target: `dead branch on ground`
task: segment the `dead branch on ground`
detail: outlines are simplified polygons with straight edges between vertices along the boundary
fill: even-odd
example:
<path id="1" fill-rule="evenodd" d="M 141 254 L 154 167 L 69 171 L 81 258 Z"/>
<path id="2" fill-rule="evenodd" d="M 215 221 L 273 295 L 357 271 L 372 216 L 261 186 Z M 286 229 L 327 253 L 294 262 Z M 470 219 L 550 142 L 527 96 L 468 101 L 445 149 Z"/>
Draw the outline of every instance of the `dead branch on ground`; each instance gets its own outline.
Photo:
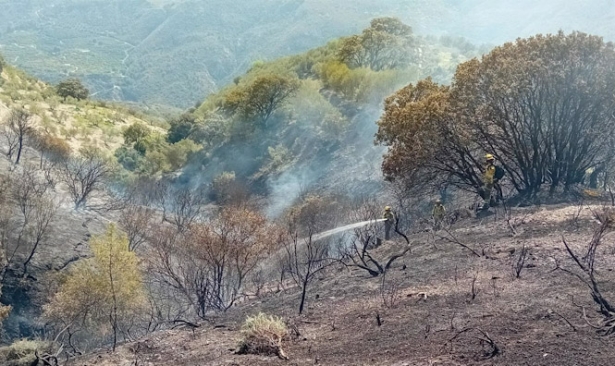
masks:
<path id="1" fill-rule="evenodd" d="M 596 256 L 597 250 L 601 243 L 601 240 L 611 224 L 611 220 L 602 220 L 600 226 L 596 229 L 592 238 L 587 247 L 586 255 L 582 257 L 575 253 L 563 237 L 562 240 L 567 252 L 570 257 L 581 271 L 581 273 L 558 266 L 557 268 L 577 278 L 590 289 L 592 300 L 600 307 L 599 311 L 603 318 L 601 324 L 597 325 L 590 324 L 585 315 L 585 309 L 582 308 L 584 316 L 589 325 L 596 329 L 600 334 L 609 335 L 615 333 L 615 309 L 609 300 L 605 298 L 595 276 Z"/>
<path id="2" fill-rule="evenodd" d="M 481 344 L 484 348 L 483 357 L 489 359 L 501 354 L 501 350 L 495 341 L 484 331 L 479 328 L 475 327 L 470 327 L 457 332 L 452 338 L 448 340 L 446 344 L 450 344 L 457 339 L 462 335 L 474 331 L 480 335 L 474 337 L 479 340 Z"/>
<path id="3" fill-rule="evenodd" d="M 449 236 L 445 236 L 437 235 L 438 238 L 446 241 L 450 243 L 456 244 L 471 252 L 474 256 L 481 257 L 481 254 L 480 254 L 476 251 L 467 245 L 458 240 L 448 229 L 444 228 L 443 231 Z"/>

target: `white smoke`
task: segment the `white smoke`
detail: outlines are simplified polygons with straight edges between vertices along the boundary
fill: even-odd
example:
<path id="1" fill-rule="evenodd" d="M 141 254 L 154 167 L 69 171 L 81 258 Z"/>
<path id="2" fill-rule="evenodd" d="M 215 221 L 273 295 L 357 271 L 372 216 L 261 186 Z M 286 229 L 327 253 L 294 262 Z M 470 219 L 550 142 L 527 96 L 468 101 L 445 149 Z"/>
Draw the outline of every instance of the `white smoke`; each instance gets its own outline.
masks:
<path id="1" fill-rule="evenodd" d="M 266 215 L 270 218 L 274 218 L 278 217 L 296 201 L 302 193 L 306 191 L 310 184 L 312 184 L 316 178 L 315 173 L 308 169 L 300 169 L 298 172 L 295 168 L 283 173 L 279 177 L 269 180 L 269 189 L 271 193 L 270 198 L 270 203 L 266 209 Z"/>

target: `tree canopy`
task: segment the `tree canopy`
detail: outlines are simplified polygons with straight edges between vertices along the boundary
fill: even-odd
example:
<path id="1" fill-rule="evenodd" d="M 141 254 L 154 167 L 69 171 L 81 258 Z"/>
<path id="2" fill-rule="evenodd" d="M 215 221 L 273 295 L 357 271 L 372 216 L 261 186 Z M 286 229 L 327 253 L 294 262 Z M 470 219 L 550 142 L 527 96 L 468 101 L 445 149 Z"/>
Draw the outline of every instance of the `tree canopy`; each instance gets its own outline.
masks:
<path id="1" fill-rule="evenodd" d="M 294 77 L 267 73 L 265 74 L 256 76 L 255 79 L 240 88 L 237 88 L 226 96 L 224 103 L 224 109 L 228 112 L 238 114 L 241 119 L 245 121 L 254 121 L 256 125 L 265 126 L 272 115 L 276 111 L 286 102 L 289 97 L 293 96 L 299 87 L 299 83 Z"/>
<path id="2" fill-rule="evenodd" d="M 178 117 L 171 120 L 170 123 L 170 128 L 167 135 L 167 141 L 170 143 L 175 143 L 190 137 L 196 129 L 198 123 L 195 116 L 191 114 L 185 113 Z"/>
<path id="3" fill-rule="evenodd" d="M 451 87 L 438 85 L 428 79 L 402 89 L 386 100 L 384 114 L 378 123 L 377 142 L 391 147 L 383 162 L 383 173 L 392 178 L 409 178 L 418 183 L 429 177 L 466 187 L 479 187 L 482 156 L 485 152 L 494 154 L 508 174 L 511 183 L 519 193 L 536 194 L 545 183 L 553 190 L 559 186 L 567 188 L 582 181 L 586 169 L 601 166 L 613 159 L 612 147 L 615 130 L 615 99 L 612 94 L 615 87 L 615 52 L 612 44 L 606 43 L 599 37 L 577 32 L 567 35 L 561 32 L 554 35 L 540 35 L 499 46 L 480 60 L 474 59 L 459 65 Z"/>
<path id="4" fill-rule="evenodd" d="M 75 78 L 71 78 L 63 81 L 58 84 L 57 89 L 57 94 L 65 100 L 68 97 L 72 97 L 78 100 L 87 99 L 89 95 L 89 90 L 84 86 L 80 80 Z"/>
<path id="5" fill-rule="evenodd" d="M 414 41 L 411 27 L 405 24 L 396 18 L 386 17 L 373 19 L 370 24 L 370 27 L 366 29 L 359 35 L 355 35 L 344 39 L 341 44 L 338 54 L 338 59 L 351 67 L 368 67 L 375 71 L 379 71 L 396 68 L 404 65 L 408 65 L 412 59 L 414 52 Z"/>

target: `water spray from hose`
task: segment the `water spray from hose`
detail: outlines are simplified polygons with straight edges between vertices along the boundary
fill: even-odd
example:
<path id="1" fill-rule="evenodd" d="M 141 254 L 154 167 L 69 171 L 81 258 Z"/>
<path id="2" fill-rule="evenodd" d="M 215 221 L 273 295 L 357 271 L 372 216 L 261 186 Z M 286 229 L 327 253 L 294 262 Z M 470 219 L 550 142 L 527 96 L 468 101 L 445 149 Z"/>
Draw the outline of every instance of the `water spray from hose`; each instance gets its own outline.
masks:
<path id="1" fill-rule="evenodd" d="M 352 224 L 347 225 L 339 227 L 323 232 L 314 235 L 312 238 L 313 241 L 319 240 L 339 233 L 350 230 L 376 223 L 386 221 L 386 219 L 379 219 L 377 220 L 369 220 Z"/>

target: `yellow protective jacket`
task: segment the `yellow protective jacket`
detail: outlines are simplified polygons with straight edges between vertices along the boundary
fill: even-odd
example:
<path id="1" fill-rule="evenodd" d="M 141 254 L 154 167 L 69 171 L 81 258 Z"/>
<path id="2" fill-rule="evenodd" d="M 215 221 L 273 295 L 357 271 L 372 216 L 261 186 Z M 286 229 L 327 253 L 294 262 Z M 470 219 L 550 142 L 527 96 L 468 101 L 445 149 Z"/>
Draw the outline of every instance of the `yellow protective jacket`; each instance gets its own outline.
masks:
<path id="1" fill-rule="evenodd" d="M 483 174 L 483 183 L 489 185 L 493 185 L 494 183 L 494 178 L 496 170 L 496 168 L 494 164 L 487 164 L 485 167 L 485 171 Z"/>
<path id="2" fill-rule="evenodd" d="M 432 214 L 433 217 L 436 218 L 440 219 L 444 217 L 445 215 L 446 210 L 444 206 L 441 204 L 436 204 L 433 209 Z"/>
<path id="3" fill-rule="evenodd" d="M 395 217 L 392 211 L 385 211 L 383 215 L 383 220 L 384 218 L 387 222 L 392 223 L 395 221 Z"/>

